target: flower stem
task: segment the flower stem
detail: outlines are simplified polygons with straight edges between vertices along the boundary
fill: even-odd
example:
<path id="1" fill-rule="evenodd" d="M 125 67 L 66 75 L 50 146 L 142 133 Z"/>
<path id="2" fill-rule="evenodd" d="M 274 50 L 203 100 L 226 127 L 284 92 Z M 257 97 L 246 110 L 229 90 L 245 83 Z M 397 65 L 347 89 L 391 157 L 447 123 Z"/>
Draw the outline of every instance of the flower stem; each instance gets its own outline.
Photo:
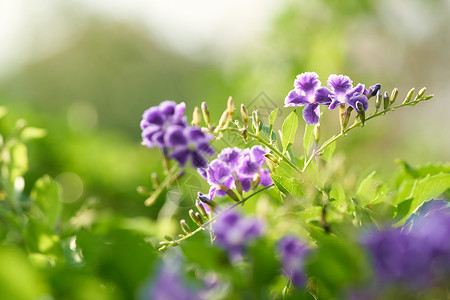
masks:
<path id="1" fill-rule="evenodd" d="M 306 162 L 303 168 L 300 172 L 304 172 L 311 162 L 315 156 L 316 156 L 320 153 L 327 147 L 331 144 L 343 137 L 351 130 L 363 124 L 360 120 L 356 119 L 354 124 L 347 128 L 343 130 L 338 134 L 334 136 L 328 140 L 319 148 L 313 151 L 313 152 Z M 413 106 L 424 99 L 419 99 L 414 101 L 406 103 L 401 104 L 394 107 L 389 107 L 379 112 L 377 111 L 365 119 L 365 123 L 371 119 L 385 114 L 390 111 L 393 111 L 399 108 L 407 106 Z"/>
<path id="2" fill-rule="evenodd" d="M 153 205 L 156 200 L 166 187 L 170 185 L 174 179 L 180 176 L 183 172 L 181 169 L 179 172 L 174 172 L 178 170 L 178 165 L 175 164 L 169 171 L 168 169 L 167 175 L 161 183 L 150 196 L 146 199 L 144 203 L 147 207 Z"/>
<path id="3" fill-rule="evenodd" d="M 274 184 L 267 186 L 255 191 L 251 194 L 243 198 L 239 201 L 223 211 L 219 214 L 204 223 L 196 229 L 188 234 L 187 234 L 179 239 L 170 242 L 160 250 L 163 250 L 167 248 L 167 247 L 179 245 L 181 242 L 201 231 L 206 229 L 207 227 L 212 225 L 222 214 L 227 212 L 233 209 L 237 206 L 243 204 L 252 197 L 259 193 L 268 189 L 274 186 Z"/>

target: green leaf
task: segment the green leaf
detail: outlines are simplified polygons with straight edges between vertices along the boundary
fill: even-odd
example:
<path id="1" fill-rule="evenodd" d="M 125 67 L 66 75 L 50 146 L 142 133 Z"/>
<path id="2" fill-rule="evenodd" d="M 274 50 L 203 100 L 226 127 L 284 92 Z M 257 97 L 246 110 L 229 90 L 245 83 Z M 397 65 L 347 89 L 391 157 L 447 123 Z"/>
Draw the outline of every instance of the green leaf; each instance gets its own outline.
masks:
<path id="1" fill-rule="evenodd" d="M 316 125 L 306 125 L 303 139 L 303 146 L 305 155 L 305 159 L 306 161 L 309 157 L 310 150 L 314 143 L 314 126 Z"/>
<path id="2" fill-rule="evenodd" d="M 336 147 L 336 143 L 332 143 L 324 149 L 322 154 L 321 157 L 324 161 L 327 161 L 331 159 L 335 151 Z"/>
<path id="3" fill-rule="evenodd" d="M 253 282 L 251 286 L 256 290 L 261 290 L 268 286 L 279 273 L 280 266 L 278 261 L 274 252 L 274 248 L 271 244 L 266 241 L 262 240 L 258 240 L 249 244 L 251 245 L 248 250 L 250 263 L 251 263 L 252 275 Z"/>
<path id="4" fill-rule="evenodd" d="M 271 131 L 268 126 L 264 125 L 262 125 L 262 131 L 270 140 L 275 141 L 276 141 L 276 136 L 275 132 Z"/>
<path id="5" fill-rule="evenodd" d="M 282 138 L 283 154 L 291 147 L 294 142 L 297 129 L 298 125 L 298 117 L 296 113 L 296 109 L 294 111 L 290 113 L 283 123 L 282 128 Z"/>
<path id="6" fill-rule="evenodd" d="M 31 192 L 30 196 L 36 203 L 43 213 L 43 215 L 39 216 L 44 221 L 52 228 L 54 227 L 60 216 L 62 208 L 62 203 L 60 199 L 60 187 L 50 176 L 46 175 L 37 180 Z"/>
<path id="7" fill-rule="evenodd" d="M 450 189 L 450 173 L 442 173 L 432 176 L 428 176 L 423 179 L 416 182 L 409 198 L 412 198 L 411 206 L 408 211 L 405 217 L 402 218 L 398 224 L 399 225 L 403 224 L 407 218 L 414 210 L 425 202 L 433 198 L 439 197 L 445 192 Z"/>
<path id="8" fill-rule="evenodd" d="M 276 186 L 280 191 L 281 192 L 286 195 L 290 195 L 294 197 L 299 197 L 303 196 L 303 194 L 301 182 L 294 178 L 288 178 L 280 176 L 274 174 L 270 174 L 271 177 L 273 181 Z"/>
<path id="9" fill-rule="evenodd" d="M 279 108 L 274 109 L 270 114 L 269 117 L 269 132 L 270 132 L 269 136 L 271 136 L 273 131 L 273 127 L 277 114 Z"/>
<path id="10" fill-rule="evenodd" d="M 343 241 L 331 236 L 322 237 L 318 242 L 319 248 L 306 258 L 306 268 L 309 274 L 317 279 L 321 298 L 327 299 L 350 286 L 363 282 L 369 278 L 370 272 L 370 268 L 369 261 L 360 246 L 348 240 Z"/>
<path id="11" fill-rule="evenodd" d="M 374 177 L 376 173 L 377 172 L 373 171 L 367 176 L 362 180 L 358 187 L 357 192 L 359 203 L 359 205 L 364 207 L 365 206 L 373 200 L 374 200 L 376 196 L 376 192 L 378 184 Z"/>
<path id="12" fill-rule="evenodd" d="M 25 140 L 27 140 L 43 138 L 47 133 L 45 129 L 34 127 L 27 127 L 23 129 L 20 134 L 21 140 L 27 141 Z"/>

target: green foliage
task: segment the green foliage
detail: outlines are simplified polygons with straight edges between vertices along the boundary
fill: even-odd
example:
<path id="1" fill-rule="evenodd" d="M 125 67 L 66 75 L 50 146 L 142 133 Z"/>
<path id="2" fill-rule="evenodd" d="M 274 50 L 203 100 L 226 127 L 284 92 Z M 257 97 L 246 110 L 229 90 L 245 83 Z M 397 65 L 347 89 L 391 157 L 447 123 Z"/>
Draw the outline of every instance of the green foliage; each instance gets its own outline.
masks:
<path id="1" fill-rule="evenodd" d="M 295 135 L 297 130 L 298 124 L 298 117 L 295 109 L 294 111 L 290 113 L 283 123 L 282 130 L 282 138 L 283 154 L 287 152 L 289 148 L 293 145 L 295 139 Z"/>

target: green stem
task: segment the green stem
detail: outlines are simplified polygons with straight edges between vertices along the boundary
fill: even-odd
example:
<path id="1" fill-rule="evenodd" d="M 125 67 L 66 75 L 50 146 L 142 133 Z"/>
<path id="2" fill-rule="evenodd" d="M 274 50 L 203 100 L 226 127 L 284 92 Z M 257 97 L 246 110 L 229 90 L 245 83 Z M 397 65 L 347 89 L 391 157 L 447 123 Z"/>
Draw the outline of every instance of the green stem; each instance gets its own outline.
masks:
<path id="1" fill-rule="evenodd" d="M 178 172 L 174 172 L 178 169 L 178 165 L 175 165 L 168 171 L 167 175 L 161 183 L 150 196 L 146 199 L 144 203 L 146 206 L 150 206 L 154 204 L 154 203 L 158 197 L 163 191 L 164 189 L 172 183 L 173 179 L 179 176 L 182 172 L 182 171 Z"/>
<path id="2" fill-rule="evenodd" d="M 361 125 L 362 123 L 360 120 L 356 119 L 354 124 L 347 128 L 343 130 L 342 130 L 340 134 L 334 136 L 328 140 L 319 148 L 313 151 L 313 152 L 306 162 L 302 170 L 300 171 L 303 173 L 309 165 L 315 156 L 322 152 L 323 150 L 331 144 L 343 137 L 351 130 Z M 369 116 L 365 119 L 365 123 L 370 120 L 381 115 L 383 115 L 390 111 L 393 111 L 399 108 L 407 106 L 412 106 L 416 104 L 421 101 L 420 99 L 418 100 L 401 104 L 394 107 L 390 107 L 379 112 L 376 111 L 375 113 Z"/>
<path id="3" fill-rule="evenodd" d="M 243 198 L 238 202 L 237 202 L 230 207 L 215 216 L 208 221 L 204 223 L 196 229 L 183 237 L 177 240 L 172 241 L 167 244 L 167 247 L 179 245 L 180 243 L 188 238 L 205 229 L 219 218 L 222 214 L 227 212 L 233 209 L 237 206 L 243 204 L 252 197 L 259 193 L 268 189 L 274 186 L 274 184 L 270 185 L 262 188 Z"/>

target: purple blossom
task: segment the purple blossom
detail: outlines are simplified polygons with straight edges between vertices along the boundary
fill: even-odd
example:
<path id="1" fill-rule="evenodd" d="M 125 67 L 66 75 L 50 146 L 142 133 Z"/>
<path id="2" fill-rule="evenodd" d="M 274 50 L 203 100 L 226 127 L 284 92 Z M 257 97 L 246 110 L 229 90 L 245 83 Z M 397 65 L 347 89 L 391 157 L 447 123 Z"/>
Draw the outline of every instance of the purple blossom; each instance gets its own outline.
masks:
<path id="1" fill-rule="evenodd" d="M 186 119 L 183 115 L 185 110 L 185 103 L 176 104 L 174 101 L 164 101 L 158 106 L 151 107 L 144 112 L 140 125 L 142 132 L 142 144 L 150 148 L 156 147 L 161 148 L 167 147 L 165 143 L 165 136 L 167 131 L 173 126 L 185 127 L 188 126 Z"/>
<path id="2" fill-rule="evenodd" d="M 294 285 L 299 286 L 305 286 L 307 278 L 305 274 L 304 265 L 304 261 L 305 257 L 309 252 L 305 244 L 295 237 L 293 236 L 285 236 L 280 240 L 279 245 L 279 251 L 281 254 L 282 265 L 282 269 L 291 280 Z"/>
<path id="3" fill-rule="evenodd" d="M 305 106 L 303 110 L 303 117 L 307 124 L 311 125 L 319 122 L 320 112 L 319 104 L 328 106 L 332 102 L 330 97 L 331 93 L 326 87 L 320 87 L 321 83 L 318 78 L 318 75 L 314 72 L 306 72 L 297 76 L 296 80 L 294 82 L 294 89 L 289 92 L 285 99 L 285 107 L 292 106 L 294 107 L 299 106 Z"/>
<path id="4" fill-rule="evenodd" d="M 200 295 L 202 291 L 199 291 L 189 287 L 180 274 L 181 269 L 180 265 L 182 260 L 178 259 L 173 259 L 164 262 L 159 267 L 158 272 L 155 272 L 156 276 L 149 286 L 145 287 L 141 292 L 140 299 L 145 300 L 194 300 L 201 299 Z"/>
<path id="5" fill-rule="evenodd" d="M 217 243 L 227 250 L 231 260 L 235 262 L 239 261 L 242 257 L 246 245 L 249 241 L 262 235 L 263 229 L 263 225 L 259 220 L 252 218 L 247 218 L 243 217 L 236 211 L 231 210 L 222 213 L 214 224 L 213 228 Z"/>
<path id="6" fill-rule="evenodd" d="M 228 148 L 223 149 L 219 154 L 217 159 L 213 160 L 206 169 L 202 168 L 198 169 L 199 174 L 206 179 L 211 186 L 208 197 L 211 201 L 215 196 L 224 197 L 226 193 L 223 188 L 233 189 L 236 188 L 239 180 L 243 192 L 247 192 L 252 188 L 252 183 L 259 178 L 259 185 L 268 186 L 273 183 L 268 170 L 262 168 L 265 162 L 264 154 L 267 153 L 261 146 L 255 146 L 250 149 Z"/>
<path id="7" fill-rule="evenodd" d="M 366 95 L 366 91 L 364 85 L 360 84 L 353 88 L 352 81 L 348 76 L 333 74 L 329 76 L 327 83 L 328 87 L 332 90 L 330 97 L 332 101 L 329 106 L 330 109 L 333 109 L 337 106 L 343 104 L 347 104 L 353 108 L 353 109 L 358 110 L 356 106 L 356 102 L 361 102 L 365 111 L 367 111 L 368 107 L 368 101 Z"/>
<path id="8" fill-rule="evenodd" d="M 429 201 L 423 208 L 423 212 L 415 216 L 413 224 L 411 221 L 402 228 L 386 228 L 382 230 L 374 230 L 365 235 L 363 242 L 371 256 L 376 273 L 377 284 L 382 287 L 384 286 L 400 284 L 410 289 L 423 288 L 440 279 L 448 280 L 450 273 L 450 242 L 448 238 L 450 234 L 450 206 L 444 201 Z"/>
<path id="9" fill-rule="evenodd" d="M 216 151 L 208 144 L 212 137 L 202 132 L 200 128 L 196 127 L 190 127 L 172 126 L 167 132 L 165 136 L 165 144 L 169 147 L 173 149 L 168 156 L 176 160 L 183 167 L 185 166 L 188 160 L 191 160 L 193 168 L 203 168 L 207 167 L 207 161 L 204 157 L 204 155 L 212 155 Z"/>

